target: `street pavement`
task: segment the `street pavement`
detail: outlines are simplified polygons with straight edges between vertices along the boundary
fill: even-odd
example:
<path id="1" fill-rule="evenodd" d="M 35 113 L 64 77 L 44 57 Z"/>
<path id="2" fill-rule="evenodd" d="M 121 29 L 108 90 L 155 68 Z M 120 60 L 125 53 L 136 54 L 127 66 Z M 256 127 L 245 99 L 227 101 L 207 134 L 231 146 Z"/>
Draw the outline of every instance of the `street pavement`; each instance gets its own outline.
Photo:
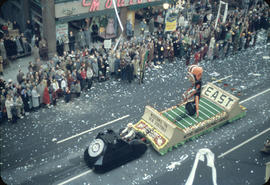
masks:
<path id="1" fill-rule="evenodd" d="M 151 68 L 146 71 L 145 84 L 139 85 L 137 80 L 130 84 L 126 82 L 111 80 L 101 83 L 95 83 L 90 91 L 85 92 L 78 98 L 67 104 L 61 101 L 54 107 L 50 109 L 41 109 L 20 120 L 16 124 L 4 123 L 0 125 L 1 143 L 1 157 L 0 162 L 1 176 L 7 184 L 85 184 L 97 185 L 162 184 L 185 184 L 188 178 L 198 151 L 204 148 L 211 150 L 215 155 L 214 162 L 217 174 L 217 184 L 249 184 L 254 185 L 263 184 L 265 173 L 265 163 L 270 161 L 269 155 L 263 155 L 259 151 L 270 132 L 269 131 L 228 154 L 223 157 L 218 157 L 223 153 L 238 145 L 257 134 L 269 128 L 270 124 L 270 91 L 266 91 L 270 88 L 269 80 L 270 76 L 270 61 L 263 58 L 269 50 L 269 46 L 264 44 L 264 37 L 258 37 L 259 45 L 222 60 L 210 61 L 205 61 L 200 64 L 204 69 L 203 80 L 204 84 L 218 79 L 227 78 L 220 83 L 215 84 L 240 98 L 243 106 L 247 107 L 247 116 L 213 131 L 185 144 L 161 157 L 151 146 L 141 158 L 102 175 L 93 173 L 86 165 L 83 159 L 83 153 L 86 148 L 99 132 L 110 128 L 116 131 L 124 127 L 130 122 L 137 123 L 143 114 L 145 105 L 149 105 L 160 111 L 179 103 L 182 94 L 189 85 L 186 75 L 185 62 L 178 60 L 173 63 L 167 63 L 158 68 Z M 207 167 L 206 161 L 199 161 L 193 184 L 213 184 L 211 168 Z M 103 126 L 102 125 L 113 120 L 119 120 Z M 266 92 L 255 97 L 252 96 L 264 91 Z M 91 129 L 93 130 L 83 134 L 78 134 Z"/>

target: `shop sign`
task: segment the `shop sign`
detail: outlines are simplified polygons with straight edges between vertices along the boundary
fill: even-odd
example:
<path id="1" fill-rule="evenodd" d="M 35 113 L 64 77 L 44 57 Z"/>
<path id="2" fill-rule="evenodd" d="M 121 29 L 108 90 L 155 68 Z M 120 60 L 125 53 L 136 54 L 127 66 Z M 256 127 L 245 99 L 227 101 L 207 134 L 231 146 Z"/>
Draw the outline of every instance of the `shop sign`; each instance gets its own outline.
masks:
<path id="1" fill-rule="evenodd" d="M 112 43 L 111 39 L 107 40 L 104 40 L 104 48 L 106 49 L 110 49 L 112 44 Z"/>
<path id="2" fill-rule="evenodd" d="M 89 7 L 89 10 L 90 12 L 99 10 L 99 8 L 103 1 L 99 0 L 82 0 L 82 6 L 85 7 Z M 126 6 L 139 4 L 144 3 L 155 1 L 156 0 L 115 0 L 117 7 L 122 7 Z M 114 0 L 105 0 L 105 9 L 113 8 L 112 7 L 112 1 Z"/>
<path id="3" fill-rule="evenodd" d="M 72 16 L 85 13 L 99 11 L 113 8 L 113 0 L 82 0 L 78 1 L 73 1 L 62 3 L 55 4 L 55 17 L 58 18 L 72 15 Z M 153 2 L 159 2 L 162 0 L 114 0 L 116 4 L 117 7 L 124 7 L 129 6 L 136 5 Z"/>
<path id="4" fill-rule="evenodd" d="M 64 23 L 62 24 L 56 24 L 56 38 L 66 36 L 64 35 L 68 35 L 68 23 Z"/>

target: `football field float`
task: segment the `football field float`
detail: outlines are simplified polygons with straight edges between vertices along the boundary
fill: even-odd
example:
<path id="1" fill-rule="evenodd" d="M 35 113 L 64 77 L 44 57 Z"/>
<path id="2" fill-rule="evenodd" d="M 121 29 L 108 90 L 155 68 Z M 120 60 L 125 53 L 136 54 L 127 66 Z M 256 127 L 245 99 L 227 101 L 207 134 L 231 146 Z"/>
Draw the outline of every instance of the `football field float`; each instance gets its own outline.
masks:
<path id="1" fill-rule="evenodd" d="M 160 112 L 150 106 L 146 106 L 144 114 L 141 120 L 134 125 L 133 126 L 136 131 L 144 135 L 151 143 L 154 149 L 162 155 L 166 154 L 167 152 L 191 139 L 193 139 L 226 123 L 229 123 L 241 118 L 246 115 L 246 108 L 239 104 L 239 98 L 236 97 L 211 83 L 208 83 L 202 90 L 199 102 L 199 117 L 187 115 L 184 103 L 178 106 L 174 106 L 166 110 Z"/>

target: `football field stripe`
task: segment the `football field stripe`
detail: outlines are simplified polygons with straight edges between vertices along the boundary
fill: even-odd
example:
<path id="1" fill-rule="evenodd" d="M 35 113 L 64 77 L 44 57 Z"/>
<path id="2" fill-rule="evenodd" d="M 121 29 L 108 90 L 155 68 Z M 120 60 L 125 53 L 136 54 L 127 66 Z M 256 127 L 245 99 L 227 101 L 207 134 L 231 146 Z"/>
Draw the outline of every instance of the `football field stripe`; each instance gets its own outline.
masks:
<path id="1" fill-rule="evenodd" d="M 185 111 L 180 110 L 182 109 L 177 108 L 176 109 L 181 111 L 181 112 L 185 114 L 190 118 L 196 123 L 198 123 L 198 121 L 194 119 L 194 118 L 189 115 L 185 113 Z"/>
<path id="2" fill-rule="evenodd" d="M 173 117 L 166 112 L 163 113 L 167 115 L 166 117 L 164 114 L 165 117 L 173 123 L 174 123 L 174 119 L 170 117 Z M 183 129 L 188 128 L 180 122 L 178 124 L 178 120 L 175 124 L 181 128 Z"/>
<path id="3" fill-rule="evenodd" d="M 215 109 L 213 109 L 210 105 L 203 102 L 203 101 L 199 102 L 202 103 L 199 105 L 203 106 L 213 113 L 216 114 L 220 112 L 222 112 Z"/>
<path id="4" fill-rule="evenodd" d="M 185 119 L 185 121 L 189 124 L 190 127 L 192 125 L 190 122 L 190 121 L 187 120 L 186 117 L 183 118 L 181 115 L 183 115 L 183 113 L 180 113 L 180 114 L 176 113 L 175 111 L 171 110 L 177 117 L 180 117 L 182 121 L 182 120 Z M 185 114 L 185 113 L 184 113 Z"/>
<path id="5" fill-rule="evenodd" d="M 205 103 L 209 105 L 210 106 L 212 106 L 210 107 L 216 110 L 216 111 L 221 112 L 223 111 L 223 108 L 219 106 L 218 106 L 214 103 L 211 102 L 205 98 L 200 99 Z"/>
<path id="6" fill-rule="evenodd" d="M 188 121 L 183 119 L 182 119 L 178 121 L 177 118 L 179 117 L 176 113 L 176 115 L 174 118 L 177 122 L 183 124 L 181 125 L 185 125 L 185 128 L 189 127 L 190 125 Z M 175 114 L 172 112 L 172 114 L 171 114 L 169 110 L 168 113 L 169 114 L 172 116 L 173 113 L 174 116 Z"/>
<path id="7" fill-rule="evenodd" d="M 209 113 L 213 115 L 214 117 L 215 114 L 206 108 L 202 105 L 198 106 L 201 107 L 204 111 L 204 113 Z M 207 114 L 208 115 L 211 117 L 213 117 L 211 115 Z"/>

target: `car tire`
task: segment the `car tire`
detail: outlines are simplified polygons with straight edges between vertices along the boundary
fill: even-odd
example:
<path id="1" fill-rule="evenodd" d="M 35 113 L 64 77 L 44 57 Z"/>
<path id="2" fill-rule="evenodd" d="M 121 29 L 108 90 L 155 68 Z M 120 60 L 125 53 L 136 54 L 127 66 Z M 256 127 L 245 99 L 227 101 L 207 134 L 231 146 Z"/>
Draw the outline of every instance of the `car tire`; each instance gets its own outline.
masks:
<path id="1" fill-rule="evenodd" d="M 98 138 L 99 139 L 94 139 L 90 144 L 88 148 L 88 152 L 89 156 L 93 158 L 97 157 L 103 152 L 105 145 L 103 140 Z"/>

